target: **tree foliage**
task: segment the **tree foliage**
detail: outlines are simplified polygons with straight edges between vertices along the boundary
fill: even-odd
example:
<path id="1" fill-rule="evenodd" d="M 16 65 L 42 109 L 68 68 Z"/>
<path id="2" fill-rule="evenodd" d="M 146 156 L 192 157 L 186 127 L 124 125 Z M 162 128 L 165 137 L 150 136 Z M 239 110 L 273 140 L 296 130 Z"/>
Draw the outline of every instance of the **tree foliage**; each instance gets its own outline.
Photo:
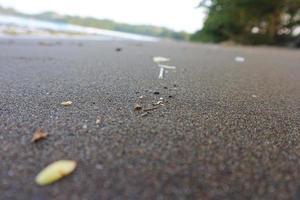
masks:
<path id="1" fill-rule="evenodd" d="M 194 34 L 191 38 L 193 40 L 198 40 L 206 42 L 220 42 L 229 40 L 245 44 L 281 44 L 286 43 L 299 36 L 296 36 L 294 30 L 300 26 L 300 0 L 208 0 L 203 0 L 199 5 L 203 7 L 207 7 L 208 11 L 208 15 L 204 25 L 203 29 Z"/>

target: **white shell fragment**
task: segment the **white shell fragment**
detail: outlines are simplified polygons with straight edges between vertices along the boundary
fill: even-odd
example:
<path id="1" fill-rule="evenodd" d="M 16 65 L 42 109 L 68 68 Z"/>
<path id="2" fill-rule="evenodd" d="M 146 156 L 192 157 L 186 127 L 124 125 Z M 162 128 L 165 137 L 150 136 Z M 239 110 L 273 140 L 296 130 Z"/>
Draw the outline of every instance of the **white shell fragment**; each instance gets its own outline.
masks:
<path id="1" fill-rule="evenodd" d="M 70 174 L 75 170 L 76 166 L 77 165 L 75 161 L 71 160 L 58 160 L 60 161 L 53 162 L 53 163 L 49 165 L 44 169 L 37 175 L 35 180 L 38 185 L 47 185 L 59 180 L 60 179 Z"/>
<path id="2" fill-rule="evenodd" d="M 245 58 L 243 57 L 237 56 L 236 58 L 235 56 L 235 61 L 241 63 L 245 62 Z"/>
<path id="3" fill-rule="evenodd" d="M 65 106 L 69 106 L 72 105 L 73 102 L 71 101 L 65 101 L 61 103 L 61 105 Z"/>
<path id="4" fill-rule="evenodd" d="M 169 58 L 161 57 L 153 57 L 153 61 L 156 63 L 167 62 L 171 60 Z"/>

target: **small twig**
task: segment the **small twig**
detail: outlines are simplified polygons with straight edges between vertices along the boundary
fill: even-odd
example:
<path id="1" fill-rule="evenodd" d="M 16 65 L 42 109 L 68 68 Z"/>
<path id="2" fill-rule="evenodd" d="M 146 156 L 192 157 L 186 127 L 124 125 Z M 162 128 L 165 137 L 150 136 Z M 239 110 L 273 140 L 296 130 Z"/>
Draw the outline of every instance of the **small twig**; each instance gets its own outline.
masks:
<path id="1" fill-rule="evenodd" d="M 141 113 L 140 117 L 144 117 L 150 114 L 150 112 L 146 112 L 142 114 Z"/>
<path id="2" fill-rule="evenodd" d="M 148 108 L 147 108 L 142 111 L 146 112 L 154 110 L 159 108 L 161 106 L 154 106 L 156 107 Z"/>

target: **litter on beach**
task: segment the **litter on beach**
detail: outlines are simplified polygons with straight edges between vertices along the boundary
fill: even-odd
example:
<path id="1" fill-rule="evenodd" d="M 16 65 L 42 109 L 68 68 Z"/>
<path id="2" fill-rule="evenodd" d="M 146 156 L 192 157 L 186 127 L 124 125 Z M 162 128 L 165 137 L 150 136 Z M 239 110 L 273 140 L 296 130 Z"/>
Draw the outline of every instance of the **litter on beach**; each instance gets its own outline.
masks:
<path id="1" fill-rule="evenodd" d="M 37 175 L 35 180 L 38 185 L 48 185 L 55 182 L 64 177 L 72 173 L 75 169 L 77 164 L 75 161 L 71 160 L 61 160 L 54 162 L 45 168 Z"/>
<path id="2" fill-rule="evenodd" d="M 168 58 L 157 56 L 159 57 L 153 57 L 153 61 L 156 63 L 167 62 L 171 60 Z"/>
<path id="3" fill-rule="evenodd" d="M 142 106 L 139 104 L 135 104 L 134 107 L 134 111 L 137 111 L 142 110 Z"/>
<path id="4" fill-rule="evenodd" d="M 174 66 L 172 66 L 159 64 L 158 67 L 162 68 L 167 69 L 175 70 L 177 68 Z"/>
<path id="5" fill-rule="evenodd" d="M 65 106 L 69 106 L 72 105 L 73 102 L 71 101 L 65 101 L 61 103 L 61 105 Z"/>
<path id="6" fill-rule="evenodd" d="M 235 57 L 235 61 L 241 63 L 245 62 L 245 58 L 240 56 L 236 56 L 238 57 Z"/>
<path id="7" fill-rule="evenodd" d="M 161 67 L 160 69 L 158 78 L 161 79 L 165 78 L 164 77 L 164 68 Z"/>
<path id="8" fill-rule="evenodd" d="M 43 129 L 39 128 L 33 133 L 32 137 L 31 142 L 35 142 L 39 141 L 43 139 L 46 139 L 48 135 Z"/>

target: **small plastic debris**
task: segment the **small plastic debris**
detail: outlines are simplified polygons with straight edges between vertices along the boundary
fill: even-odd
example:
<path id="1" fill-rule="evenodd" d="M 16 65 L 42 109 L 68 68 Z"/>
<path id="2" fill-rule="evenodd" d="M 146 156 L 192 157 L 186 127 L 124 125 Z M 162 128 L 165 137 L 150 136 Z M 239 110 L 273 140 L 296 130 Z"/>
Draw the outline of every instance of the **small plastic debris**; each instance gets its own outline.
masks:
<path id="1" fill-rule="evenodd" d="M 143 95 L 138 98 L 140 99 L 144 99 L 146 97 Z"/>
<path id="2" fill-rule="evenodd" d="M 161 97 L 158 99 L 162 100 L 165 98 Z"/>
<path id="3" fill-rule="evenodd" d="M 158 67 L 165 69 L 170 69 L 174 70 L 177 68 L 174 66 L 172 66 L 159 64 Z"/>
<path id="4" fill-rule="evenodd" d="M 252 95 L 253 98 L 257 98 L 257 95 Z"/>
<path id="5" fill-rule="evenodd" d="M 139 104 L 135 104 L 134 106 L 134 110 L 137 111 L 142 110 L 142 106 Z"/>
<path id="6" fill-rule="evenodd" d="M 33 135 L 31 141 L 31 142 L 35 142 L 39 141 L 43 139 L 46 139 L 48 135 L 43 129 L 39 128 L 33 133 Z"/>
<path id="7" fill-rule="evenodd" d="M 71 101 L 65 101 L 61 103 L 61 105 L 65 106 L 69 106 L 72 105 L 73 102 Z"/>
<path id="8" fill-rule="evenodd" d="M 98 126 L 101 122 L 101 117 L 97 117 L 96 122 L 96 123 Z"/>
<path id="9" fill-rule="evenodd" d="M 158 105 L 164 105 L 164 102 L 163 101 L 159 101 L 155 104 Z"/>
<path id="10" fill-rule="evenodd" d="M 153 61 L 156 63 L 167 62 L 171 60 L 168 58 L 157 56 L 158 57 L 153 57 Z"/>
<path id="11" fill-rule="evenodd" d="M 235 56 L 235 61 L 241 63 L 245 62 L 245 58 L 243 57 L 237 56 L 236 58 Z"/>
<path id="12" fill-rule="evenodd" d="M 48 185 L 55 182 L 64 177 L 72 173 L 75 169 L 77 164 L 76 165 L 76 161 L 70 160 L 58 160 L 60 161 L 53 162 L 53 163 L 49 165 L 44 169 L 37 175 L 35 180 L 38 185 Z"/>
<path id="13" fill-rule="evenodd" d="M 164 75 L 164 68 L 161 67 L 160 69 L 159 76 L 158 78 L 161 79 L 163 79 Z"/>

